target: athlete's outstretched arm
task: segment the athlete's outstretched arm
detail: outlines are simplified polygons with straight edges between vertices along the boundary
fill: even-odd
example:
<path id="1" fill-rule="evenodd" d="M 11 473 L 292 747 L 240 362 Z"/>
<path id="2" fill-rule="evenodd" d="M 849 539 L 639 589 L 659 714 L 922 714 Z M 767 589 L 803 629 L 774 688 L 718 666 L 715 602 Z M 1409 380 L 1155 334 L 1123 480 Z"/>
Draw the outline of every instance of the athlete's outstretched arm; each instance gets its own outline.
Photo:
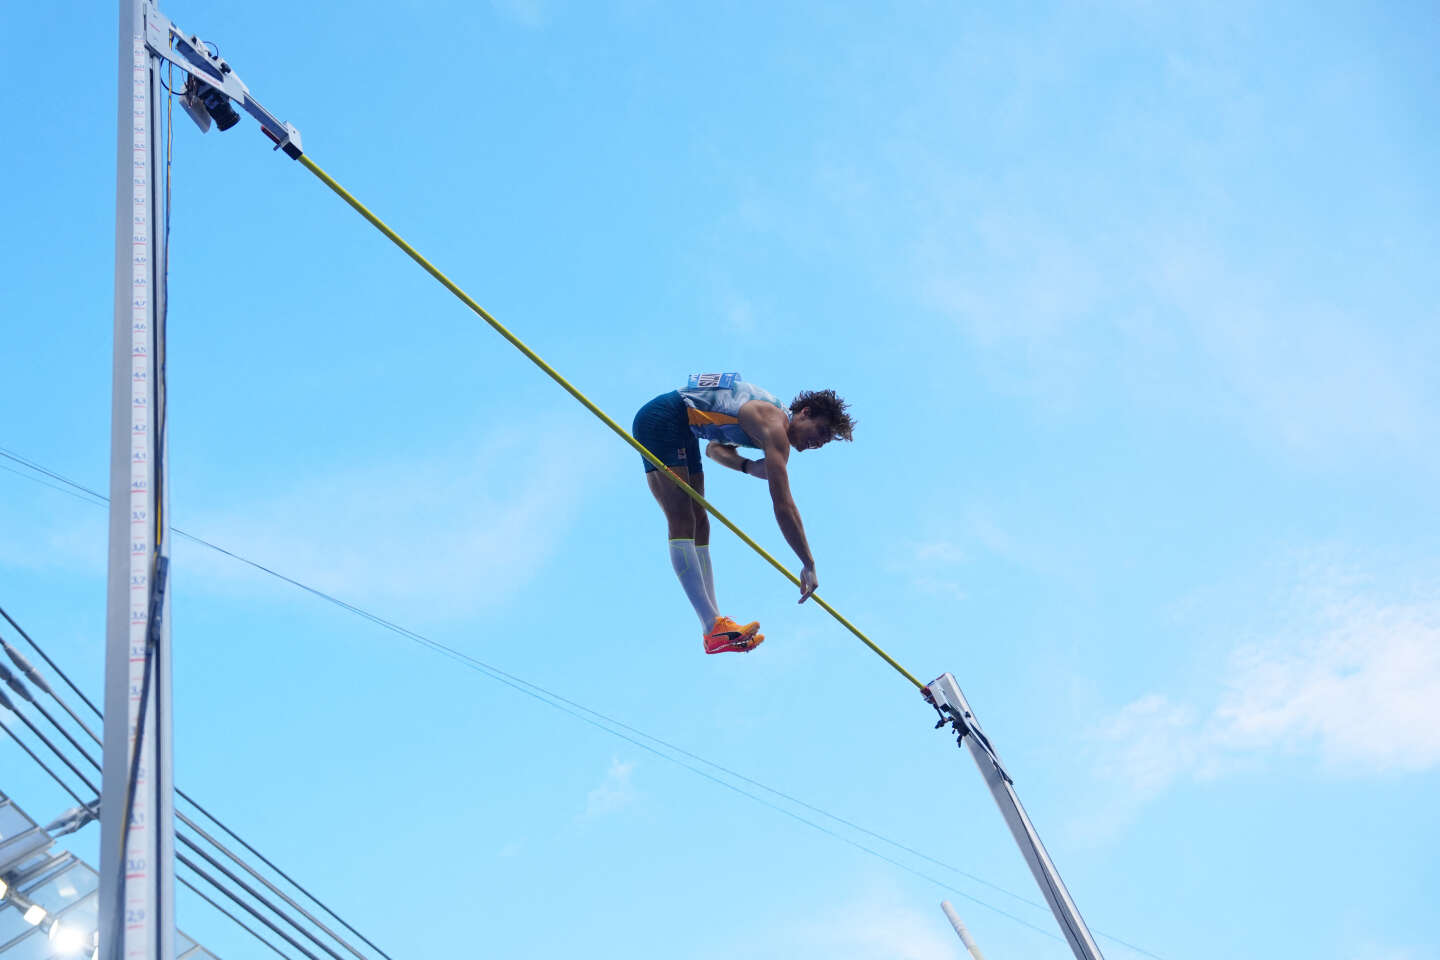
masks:
<path id="1" fill-rule="evenodd" d="M 788 480 L 788 462 L 789 444 L 782 430 L 777 440 L 767 437 L 765 467 L 776 518 L 782 533 L 802 563 L 802 571 L 800 577 L 800 603 L 804 602 L 818 587 L 818 579 L 814 567 L 814 561 L 808 545 L 800 515 L 793 499 Z"/>

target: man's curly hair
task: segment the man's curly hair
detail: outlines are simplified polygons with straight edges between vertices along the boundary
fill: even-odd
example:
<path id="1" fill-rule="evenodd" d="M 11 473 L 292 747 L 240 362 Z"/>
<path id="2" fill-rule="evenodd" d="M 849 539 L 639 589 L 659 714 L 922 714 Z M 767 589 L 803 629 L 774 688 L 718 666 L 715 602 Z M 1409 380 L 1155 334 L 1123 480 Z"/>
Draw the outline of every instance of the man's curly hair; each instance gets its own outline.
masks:
<path id="1" fill-rule="evenodd" d="M 809 408 L 813 417 L 824 419 L 830 426 L 834 437 L 851 442 L 855 422 L 847 411 L 848 404 L 833 391 L 828 390 L 803 391 L 791 402 L 790 411 L 793 415 L 803 408 Z"/>

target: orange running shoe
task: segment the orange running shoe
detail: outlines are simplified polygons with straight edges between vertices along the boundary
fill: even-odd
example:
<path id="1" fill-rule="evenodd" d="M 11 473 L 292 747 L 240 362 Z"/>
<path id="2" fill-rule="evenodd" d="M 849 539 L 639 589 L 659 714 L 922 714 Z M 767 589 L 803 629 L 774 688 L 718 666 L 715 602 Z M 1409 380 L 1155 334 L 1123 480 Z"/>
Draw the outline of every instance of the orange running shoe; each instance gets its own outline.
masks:
<path id="1" fill-rule="evenodd" d="M 754 622 L 742 626 L 729 617 L 720 616 L 715 621 L 711 629 L 704 637 L 705 654 L 715 654 L 725 652 L 747 652 L 763 642 L 764 636 L 758 633 L 760 623 Z"/>

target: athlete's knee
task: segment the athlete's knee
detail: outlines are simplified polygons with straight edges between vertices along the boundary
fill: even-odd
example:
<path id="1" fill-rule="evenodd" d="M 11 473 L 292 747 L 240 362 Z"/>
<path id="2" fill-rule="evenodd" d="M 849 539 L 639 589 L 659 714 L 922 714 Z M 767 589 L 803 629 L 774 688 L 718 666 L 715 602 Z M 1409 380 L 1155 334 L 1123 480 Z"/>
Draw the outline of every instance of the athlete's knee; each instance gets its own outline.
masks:
<path id="1" fill-rule="evenodd" d="M 683 514 L 678 513 L 671 514 L 667 513 L 667 521 L 670 539 L 696 539 L 696 527 L 693 515 L 688 510 Z"/>

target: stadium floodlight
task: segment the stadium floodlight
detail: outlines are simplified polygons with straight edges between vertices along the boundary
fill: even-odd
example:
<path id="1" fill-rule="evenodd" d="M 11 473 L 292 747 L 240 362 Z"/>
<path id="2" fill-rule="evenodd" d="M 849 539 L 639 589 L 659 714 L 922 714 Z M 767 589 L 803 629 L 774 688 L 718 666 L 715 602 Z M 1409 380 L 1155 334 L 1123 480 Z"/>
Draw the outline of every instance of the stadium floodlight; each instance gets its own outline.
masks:
<path id="1" fill-rule="evenodd" d="M 61 924 L 57 919 L 51 922 L 47 935 L 56 953 L 61 956 L 68 956 L 78 954 L 84 948 L 86 939 L 82 932 L 69 925 Z"/>
<path id="2" fill-rule="evenodd" d="M 37 904 L 31 904 L 24 912 L 23 917 L 25 921 L 33 926 L 37 926 L 47 917 L 47 911 L 41 906 Z"/>
<path id="3" fill-rule="evenodd" d="M 0 877 L 0 902 L 3 902 L 8 896 L 10 888 L 8 884 L 3 877 Z"/>

